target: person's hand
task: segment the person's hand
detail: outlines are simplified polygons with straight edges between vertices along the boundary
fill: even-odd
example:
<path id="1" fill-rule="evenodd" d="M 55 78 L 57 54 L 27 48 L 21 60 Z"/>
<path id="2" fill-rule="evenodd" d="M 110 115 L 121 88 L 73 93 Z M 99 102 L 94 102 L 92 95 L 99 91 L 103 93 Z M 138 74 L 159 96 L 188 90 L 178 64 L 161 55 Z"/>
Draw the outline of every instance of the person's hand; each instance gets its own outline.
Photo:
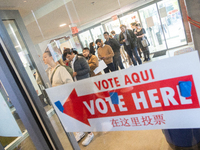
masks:
<path id="1" fill-rule="evenodd" d="M 73 76 L 74 78 L 77 74 L 77 72 L 73 72 Z"/>
<path id="2" fill-rule="evenodd" d="M 127 41 L 125 40 L 124 38 L 123 42 Z"/>

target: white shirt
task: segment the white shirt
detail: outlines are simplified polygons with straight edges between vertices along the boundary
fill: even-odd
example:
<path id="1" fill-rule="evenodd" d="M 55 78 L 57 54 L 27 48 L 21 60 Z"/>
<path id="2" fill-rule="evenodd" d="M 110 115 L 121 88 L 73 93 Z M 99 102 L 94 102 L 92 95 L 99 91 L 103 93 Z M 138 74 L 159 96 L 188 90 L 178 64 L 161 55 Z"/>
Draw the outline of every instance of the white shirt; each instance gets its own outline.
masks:
<path id="1" fill-rule="evenodd" d="M 73 70 L 73 72 L 75 72 L 74 67 L 74 63 L 76 59 L 77 55 L 75 55 L 75 56 L 71 62 L 71 66 Z M 74 77 L 74 81 L 77 81 L 76 76 Z"/>

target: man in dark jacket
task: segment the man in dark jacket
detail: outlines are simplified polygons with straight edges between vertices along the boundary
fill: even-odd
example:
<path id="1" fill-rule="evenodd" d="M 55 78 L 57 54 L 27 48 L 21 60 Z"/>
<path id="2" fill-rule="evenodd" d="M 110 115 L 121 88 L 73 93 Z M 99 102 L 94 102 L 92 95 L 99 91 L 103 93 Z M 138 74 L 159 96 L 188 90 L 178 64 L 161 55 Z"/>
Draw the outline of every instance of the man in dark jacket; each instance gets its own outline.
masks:
<path id="1" fill-rule="evenodd" d="M 64 56 L 65 57 L 70 61 L 69 65 L 73 70 L 74 71 L 73 74 L 74 81 L 80 80 L 83 79 L 90 77 L 89 72 L 90 72 L 90 68 L 85 58 L 81 56 L 79 56 L 75 54 L 74 53 L 72 49 L 67 48 L 65 51 Z"/>
<path id="2" fill-rule="evenodd" d="M 104 44 L 110 45 L 114 53 L 113 62 L 116 70 L 118 70 L 118 65 L 121 69 L 125 69 L 124 68 L 121 58 L 120 51 L 120 46 L 118 42 L 113 38 L 109 38 L 109 34 L 108 32 L 104 32 L 104 37 L 106 40 Z"/>
<path id="3" fill-rule="evenodd" d="M 75 81 L 83 79 L 90 77 L 89 72 L 90 72 L 90 68 L 86 60 L 83 56 L 78 56 L 78 55 L 77 51 L 75 51 L 72 49 L 66 48 L 65 50 L 64 57 L 70 61 L 69 66 L 73 69 L 74 73 L 73 71 L 74 82 Z M 81 143 L 85 146 L 86 146 L 91 142 L 94 137 L 94 134 L 92 132 L 88 132 L 87 138 Z M 78 143 L 85 135 L 85 133 L 83 132 L 77 132 L 75 137 Z"/>
<path id="4" fill-rule="evenodd" d="M 124 45 L 125 50 L 131 59 L 135 67 L 137 64 L 137 63 L 135 59 L 135 58 L 136 58 L 139 64 L 142 64 L 142 62 L 139 56 L 138 57 L 137 48 L 137 38 L 135 34 L 134 34 L 132 30 L 128 29 L 127 30 L 125 25 L 120 25 L 120 28 L 122 32 L 121 32 L 119 36 L 119 40 L 121 44 L 125 44 Z M 133 53 L 135 57 L 134 59 L 133 55 Z"/>

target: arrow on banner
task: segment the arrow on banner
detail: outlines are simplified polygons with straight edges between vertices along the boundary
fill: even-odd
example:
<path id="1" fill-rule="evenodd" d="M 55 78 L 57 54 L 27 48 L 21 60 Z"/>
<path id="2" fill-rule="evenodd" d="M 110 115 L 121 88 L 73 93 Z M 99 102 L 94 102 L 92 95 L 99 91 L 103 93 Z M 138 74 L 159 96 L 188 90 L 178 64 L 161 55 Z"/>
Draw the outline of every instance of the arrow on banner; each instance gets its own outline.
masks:
<path id="1" fill-rule="evenodd" d="M 143 113 L 152 112 L 163 111 L 184 109 L 199 108 L 198 97 L 195 88 L 192 75 L 185 76 L 169 79 L 159 81 L 140 85 L 134 86 L 126 87 L 119 89 L 114 90 L 114 95 L 118 97 L 118 104 L 113 104 L 112 98 L 113 99 L 112 95 L 110 95 L 111 91 L 100 92 L 81 96 L 78 96 L 74 88 L 69 96 L 63 106 L 59 101 L 55 102 L 55 106 L 56 105 L 60 111 L 85 124 L 90 126 L 88 119 L 95 119 L 105 117 L 109 117 L 125 115 L 139 114 Z M 191 81 L 192 83 L 191 96 L 187 98 L 180 96 L 179 87 L 178 85 L 179 81 Z"/>

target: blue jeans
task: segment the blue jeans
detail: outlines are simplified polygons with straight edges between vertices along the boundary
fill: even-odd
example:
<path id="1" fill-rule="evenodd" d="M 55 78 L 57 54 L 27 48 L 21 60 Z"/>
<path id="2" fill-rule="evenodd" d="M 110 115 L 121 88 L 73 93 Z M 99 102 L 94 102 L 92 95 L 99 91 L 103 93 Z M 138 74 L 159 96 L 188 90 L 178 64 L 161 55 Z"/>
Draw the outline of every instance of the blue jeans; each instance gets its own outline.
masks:
<path id="1" fill-rule="evenodd" d="M 139 64 L 142 64 L 142 62 L 139 56 L 138 55 L 137 51 L 137 47 L 134 47 L 134 49 L 131 49 L 131 45 L 125 45 L 125 49 L 127 53 L 131 59 L 135 67 L 137 64 L 137 63 L 135 59 L 135 58 L 136 58 Z M 135 57 L 134 59 L 133 55 L 133 53 Z"/>
<path id="2" fill-rule="evenodd" d="M 118 53 L 116 53 L 113 58 L 113 62 L 115 67 L 115 70 L 119 70 L 118 67 L 119 65 L 120 69 L 124 69 L 124 68 L 121 57 L 120 52 Z"/>
<path id="3" fill-rule="evenodd" d="M 107 68 L 104 69 L 105 74 L 106 73 L 109 73 L 109 69 L 111 72 L 116 70 L 115 69 L 115 68 L 113 63 L 109 63 L 111 64 L 107 64 Z"/>

